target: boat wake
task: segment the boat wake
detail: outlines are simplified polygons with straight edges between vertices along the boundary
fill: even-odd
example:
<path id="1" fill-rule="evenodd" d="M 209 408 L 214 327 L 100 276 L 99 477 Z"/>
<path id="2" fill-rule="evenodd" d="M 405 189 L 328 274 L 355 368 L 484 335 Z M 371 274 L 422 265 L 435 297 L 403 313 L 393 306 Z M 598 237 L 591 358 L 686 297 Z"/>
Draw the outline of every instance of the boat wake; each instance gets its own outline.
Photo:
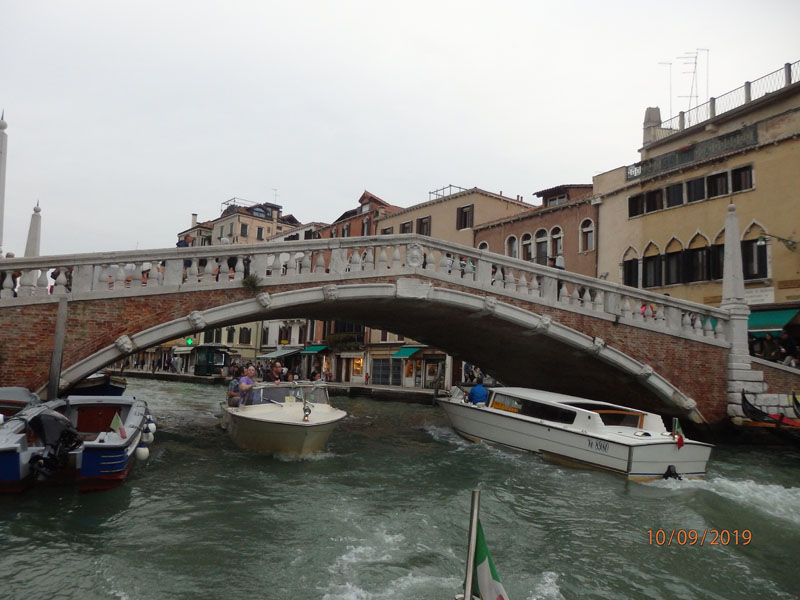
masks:
<path id="1" fill-rule="evenodd" d="M 712 479 L 702 480 L 661 480 L 644 484 L 653 487 L 678 490 L 695 490 L 709 492 L 741 506 L 755 510 L 766 515 L 800 525 L 800 487 L 786 487 L 776 484 L 765 484 L 750 480 L 737 480 L 724 477 L 717 477 Z"/>
<path id="2" fill-rule="evenodd" d="M 327 451 L 323 452 L 319 452 L 302 455 L 287 453 L 274 453 L 272 457 L 281 462 L 291 463 L 302 462 L 316 462 L 335 458 L 335 453 Z"/>

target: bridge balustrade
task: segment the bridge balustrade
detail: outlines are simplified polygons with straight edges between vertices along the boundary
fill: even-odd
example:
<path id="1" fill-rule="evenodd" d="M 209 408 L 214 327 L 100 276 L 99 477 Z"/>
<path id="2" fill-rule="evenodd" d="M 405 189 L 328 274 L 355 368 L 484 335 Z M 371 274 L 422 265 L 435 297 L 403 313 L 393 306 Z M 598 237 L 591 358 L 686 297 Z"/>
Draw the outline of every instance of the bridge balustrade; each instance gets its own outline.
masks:
<path id="1" fill-rule="evenodd" d="M 727 311 L 605 281 L 415 234 L 342 238 L 244 245 L 229 245 L 9 259 L 0 260 L 0 307 L 54 301 L 65 296 L 73 299 L 170 293 L 212 288 L 318 283 L 325 284 L 355 282 L 365 278 L 404 276 L 424 277 L 434 282 L 452 283 L 476 290 L 478 294 L 516 298 L 569 311 L 593 315 L 629 325 L 692 337 L 715 344 L 727 344 L 729 316 Z"/>

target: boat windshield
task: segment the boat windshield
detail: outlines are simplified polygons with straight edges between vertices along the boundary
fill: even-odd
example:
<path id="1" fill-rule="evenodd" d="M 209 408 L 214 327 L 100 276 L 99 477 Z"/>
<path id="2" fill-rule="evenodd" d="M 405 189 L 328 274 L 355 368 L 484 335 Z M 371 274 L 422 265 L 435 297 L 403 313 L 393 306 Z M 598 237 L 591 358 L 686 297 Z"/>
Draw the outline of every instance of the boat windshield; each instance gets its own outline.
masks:
<path id="1" fill-rule="evenodd" d="M 259 405 L 261 404 L 303 402 L 304 400 L 311 403 L 318 403 L 327 404 L 328 400 L 326 389 L 321 387 L 273 387 L 269 386 L 254 389 L 245 403 L 247 405 Z"/>
<path id="2" fill-rule="evenodd" d="M 498 392 L 494 396 L 491 406 L 493 408 L 521 414 L 526 416 L 559 423 L 568 424 L 574 423 L 576 416 L 576 412 L 562 407 L 526 399 L 509 396 Z"/>
<path id="3" fill-rule="evenodd" d="M 609 426 L 616 426 L 637 428 L 641 428 L 643 414 L 637 412 L 618 410 L 594 410 L 599 415 L 604 425 Z"/>

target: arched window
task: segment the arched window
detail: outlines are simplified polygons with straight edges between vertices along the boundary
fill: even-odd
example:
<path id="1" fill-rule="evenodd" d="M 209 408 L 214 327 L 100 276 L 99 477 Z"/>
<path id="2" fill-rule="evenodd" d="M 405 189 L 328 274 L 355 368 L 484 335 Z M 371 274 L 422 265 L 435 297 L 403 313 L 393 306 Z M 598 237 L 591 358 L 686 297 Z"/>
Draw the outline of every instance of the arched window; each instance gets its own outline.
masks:
<path id="1" fill-rule="evenodd" d="M 678 240 L 673 238 L 667 246 L 664 258 L 664 285 L 680 284 L 683 280 L 683 267 L 682 262 L 684 254 L 682 245 Z"/>
<path id="2" fill-rule="evenodd" d="M 535 263 L 542 265 L 547 265 L 548 249 L 548 235 L 546 229 L 539 229 L 535 235 Z"/>
<path id="3" fill-rule="evenodd" d="M 248 327 L 241 327 L 239 331 L 239 344 L 245 345 L 249 345 L 251 342 L 251 329 Z"/>
<path id="4" fill-rule="evenodd" d="M 684 281 L 690 282 L 701 281 L 705 281 L 710 278 L 711 254 L 708 241 L 702 234 L 697 234 L 692 238 L 686 251 L 687 257 L 685 265 L 688 270 L 684 277 Z"/>
<path id="5" fill-rule="evenodd" d="M 480 250 L 489 250 L 489 247 L 488 242 L 484 241 L 483 241 L 479 243 L 477 249 Z"/>
<path id="6" fill-rule="evenodd" d="M 642 267 L 642 288 L 658 287 L 662 285 L 662 259 L 658 247 L 651 242 L 645 249 L 643 256 Z"/>
<path id="7" fill-rule="evenodd" d="M 556 257 L 563 255 L 563 236 L 562 231 L 560 227 L 555 227 L 551 229 L 550 236 L 551 240 L 550 243 L 550 257 Z"/>
<path id="8" fill-rule="evenodd" d="M 580 245 L 579 252 L 586 252 L 594 250 L 595 242 L 595 236 L 594 225 L 591 219 L 584 219 L 580 226 Z"/>
<path id="9" fill-rule="evenodd" d="M 528 261 L 533 261 L 533 252 L 532 237 L 530 233 L 524 233 L 521 238 L 521 244 L 522 252 L 521 259 Z"/>
<path id="10" fill-rule="evenodd" d="M 639 259 L 638 254 L 634 248 L 628 248 L 623 257 L 622 270 L 622 280 L 624 285 L 635 287 L 639 287 Z"/>
<path id="11" fill-rule="evenodd" d="M 767 247 L 766 242 L 760 239 L 765 236 L 766 232 L 759 224 L 753 223 L 745 232 L 742 238 L 741 245 L 744 279 L 759 279 L 768 277 L 767 258 Z"/>
<path id="12" fill-rule="evenodd" d="M 506 248 L 505 254 L 512 258 L 518 258 L 518 242 L 516 236 L 513 235 L 508 237 L 505 244 Z"/>

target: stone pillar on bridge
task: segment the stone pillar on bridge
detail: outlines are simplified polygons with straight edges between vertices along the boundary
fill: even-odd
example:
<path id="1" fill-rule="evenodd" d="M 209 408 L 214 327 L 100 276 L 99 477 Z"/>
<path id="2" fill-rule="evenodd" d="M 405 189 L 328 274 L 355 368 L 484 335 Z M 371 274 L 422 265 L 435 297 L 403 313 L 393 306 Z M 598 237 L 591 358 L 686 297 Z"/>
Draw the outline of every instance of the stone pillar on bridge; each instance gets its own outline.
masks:
<path id="1" fill-rule="evenodd" d="M 735 209 L 735 205 L 730 204 L 726 215 L 724 249 L 723 285 L 721 307 L 730 313 L 729 330 L 726 334 L 731 346 L 728 358 L 728 415 L 741 418 L 741 392 L 758 395 L 765 392 L 766 388 L 761 371 L 751 370 L 751 361 L 748 342 L 748 322 L 750 311 L 745 301 L 745 290 L 738 218 Z"/>

